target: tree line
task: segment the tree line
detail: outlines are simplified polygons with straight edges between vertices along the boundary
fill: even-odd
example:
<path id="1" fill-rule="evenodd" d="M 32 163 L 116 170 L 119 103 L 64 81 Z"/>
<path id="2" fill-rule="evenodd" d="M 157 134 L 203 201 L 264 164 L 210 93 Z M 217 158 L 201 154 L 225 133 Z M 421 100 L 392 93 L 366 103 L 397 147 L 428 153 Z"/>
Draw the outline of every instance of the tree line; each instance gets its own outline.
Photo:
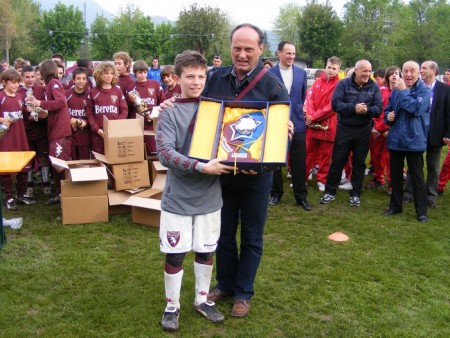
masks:
<path id="1" fill-rule="evenodd" d="M 58 2 L 52 10 L 41 11 L 40 4 L 32 0 L 0 0 L 0 26 L 4 35 L 0 40 L 0 48 L 11 61 L 18 57 L 26 58 L 34 65 L 54 53 L 61 53 L 69 60 L 75 60 L 82 57 L 94 60 L 110 59 L 113 53 L 120 50 L 128 51 L 133 59 L 151 60 L 154 55 L 158 55 L 162 64 L 172 64 L 177 53 L 187 49 L 197 50 L 210 59 L 216 54 L 222 54 L 225 64 L 229 63 L 229 35 L 233 25 L 227 14 L 218 8 L 193 4 L 180 12 L 175 23 L 164 23 L 157 25 L 137 7 L 128 4 L 117 16 L 109 20 L 99 15 L 88 29 L 85 24 L 81 10 Z M 278 15 L 274 23 L 274 31 L 280 40 L 291 40 L 297 47 L 297 55 L 307 59 L 310 67 L 322 68 L 329 56 L 338 55 L 343 61 L 343 66 L 351 67 L 360 58 L 369 59 L 374 68 L 402 63 L 410 59 L 420 62 L 430 59 L 435 60 L 442 69 L 450 67 L 450 6 L 447 0 L 412 0 L 405 4 L 402 0 L 350 0 L 345 4 L 343 18 L 338 16 L 328 1 L 310 0 L 303 6 L 293 2 L 280 7 Z M 266 49 L 263 56 L 271 56 L 266 33 Z"/>

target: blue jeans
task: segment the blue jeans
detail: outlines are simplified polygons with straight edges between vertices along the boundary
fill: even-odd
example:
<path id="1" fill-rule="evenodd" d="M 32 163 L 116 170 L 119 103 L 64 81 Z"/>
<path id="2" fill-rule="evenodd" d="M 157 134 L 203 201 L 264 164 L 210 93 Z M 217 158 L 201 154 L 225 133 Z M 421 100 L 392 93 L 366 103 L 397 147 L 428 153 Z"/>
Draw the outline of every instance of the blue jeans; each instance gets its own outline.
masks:
<path id="1" fill-rule="evenodd" d="M 239 298 L 250 300 L 254 293 L 253 285 L 262 255 L 263 249 L 263 236 L 268 207 L 268 203 L 272 182 L 272 171 L 256 175 L 230 174 L 221 176 L 222 195 L 224 204 L 221 213 L 221 232 L 216 252 L 217 286 L 220 290 Z M 240 220 L 240 250 L 238 250 L 236 236 Z"/>

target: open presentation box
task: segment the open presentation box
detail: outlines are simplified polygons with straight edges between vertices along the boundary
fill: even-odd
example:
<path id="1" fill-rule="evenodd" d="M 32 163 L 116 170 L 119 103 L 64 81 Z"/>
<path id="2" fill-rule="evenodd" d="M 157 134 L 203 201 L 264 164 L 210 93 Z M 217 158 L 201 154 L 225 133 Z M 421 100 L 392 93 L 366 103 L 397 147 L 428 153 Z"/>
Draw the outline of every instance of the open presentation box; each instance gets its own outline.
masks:
<path id="1" fill-rule="evenodd" d="M 262 171 L 269 168 L 285 166 L 288 147 L 288 123 L 290 116 L 290 102 L 252 102 L 230 101 L 219 101 L 207 98 L 202 98 L 199 105 L 189 152 L 189 156 L 205 162 L 215 158 L 227 158 L 224 162 L 230 165 L 235 165 L 238 169 Z"/>

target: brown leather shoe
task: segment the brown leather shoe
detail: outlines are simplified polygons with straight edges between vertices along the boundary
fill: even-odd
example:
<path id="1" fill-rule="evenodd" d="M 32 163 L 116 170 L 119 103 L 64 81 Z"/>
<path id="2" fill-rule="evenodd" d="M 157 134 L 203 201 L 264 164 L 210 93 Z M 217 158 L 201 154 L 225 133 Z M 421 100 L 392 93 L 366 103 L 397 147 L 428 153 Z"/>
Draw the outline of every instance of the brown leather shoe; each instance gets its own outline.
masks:
<path id="1" fill-rule="evenodd" d="M 215 287 L 208 293 L 207 298 L 207 300 L 210 301 L 215 302 L 215 303 L 219 301 L 227 298 L 231 296 L 230 295 L 222 291 L 216 287 Z"/>
<path id="2" fill-rule="evenodd" d="M 247 315 L 250 309 L 250 300 L 240 299 L 236 299 L 233 306 L 231 313 L 232 316 L 235 317 L 243 317 Z"/>

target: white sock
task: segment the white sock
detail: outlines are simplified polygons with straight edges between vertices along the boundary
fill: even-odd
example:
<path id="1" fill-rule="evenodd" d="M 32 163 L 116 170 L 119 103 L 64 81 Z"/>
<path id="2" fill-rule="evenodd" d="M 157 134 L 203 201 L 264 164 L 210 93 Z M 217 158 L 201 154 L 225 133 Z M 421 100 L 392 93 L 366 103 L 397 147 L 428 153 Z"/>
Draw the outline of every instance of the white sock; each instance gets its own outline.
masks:
<path id="1" fill-rule="evenodd" d="M 33 170 L 30 170 L 29 172 L 28 170 L 27 183 L 32 183 L 33 181 L 33 174 L 34 174 Z"/>
<path id="2" fill-rule="evenodd" d="M 47 183 L 49 180 L 49 169 L 51 169 L 47 166 L 41 168 L 42 182 Z"/>
<path id="3" fill-rule="evenodd" d="M 213 267 L 212 265 L 207 265 L 194 262 L 195 284 L 196 294 L 195 299 L 195 303 L 198 305 L 202 303 L 207 301 L 207 296 L 209 291 L 211 280 L 212 275 Z"/>
<path id="4" fill-rule="evenodd" d="M 173 307 L 180 308 L 180 296 L 183 273 L 183 270 L 182 270 L 175 274 L 169 274 L 164 271 L 165 290 L 167 305 L 167 307 Z"/>

